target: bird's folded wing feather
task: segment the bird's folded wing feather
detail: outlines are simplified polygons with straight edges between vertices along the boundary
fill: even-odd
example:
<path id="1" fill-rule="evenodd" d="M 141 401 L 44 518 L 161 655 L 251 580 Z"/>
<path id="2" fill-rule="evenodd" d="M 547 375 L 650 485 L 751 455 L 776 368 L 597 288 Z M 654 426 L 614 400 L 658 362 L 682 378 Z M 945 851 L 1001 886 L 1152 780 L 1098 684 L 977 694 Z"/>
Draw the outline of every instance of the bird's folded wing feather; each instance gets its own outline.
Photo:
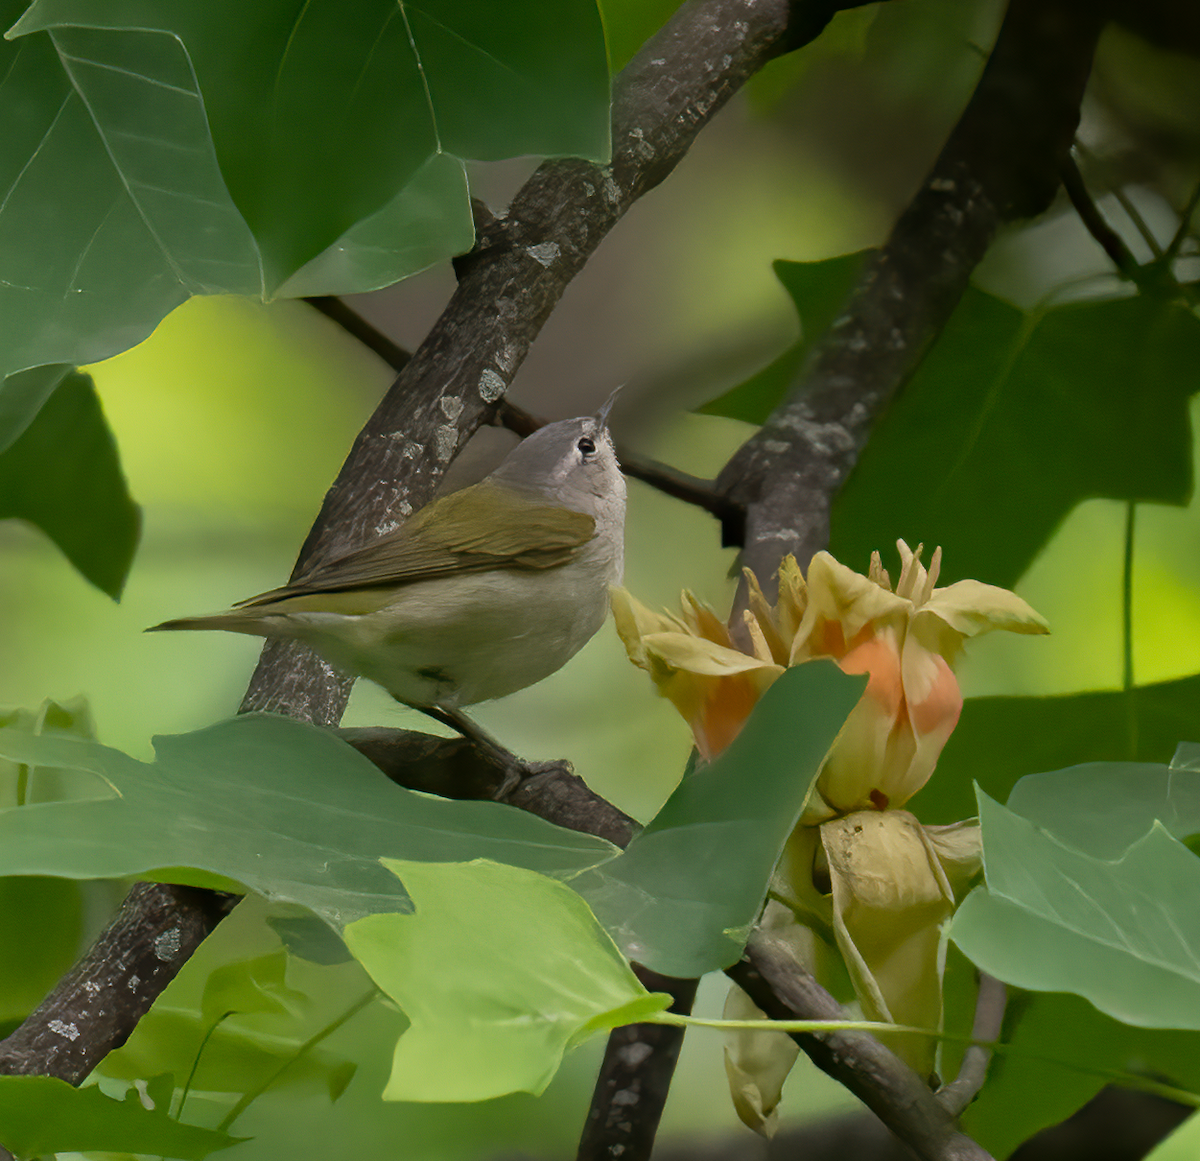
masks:
<path id="1" fill-rule="evenodd" d="M 457 574 L 497 569 L 540 570 L 566 565 L 595 534 L 595 521 L 591 515 L 558 506 L 532 503 L 522 497 L 514 519 L 512 492 L 486 481 L 451 494 L 423 508 L 402 527 L 375 542 L 338 559 L 326 563 L 288 585 L 239 602 L 238 607 L 251 607 L 314 594 L 397 586 Z"/>

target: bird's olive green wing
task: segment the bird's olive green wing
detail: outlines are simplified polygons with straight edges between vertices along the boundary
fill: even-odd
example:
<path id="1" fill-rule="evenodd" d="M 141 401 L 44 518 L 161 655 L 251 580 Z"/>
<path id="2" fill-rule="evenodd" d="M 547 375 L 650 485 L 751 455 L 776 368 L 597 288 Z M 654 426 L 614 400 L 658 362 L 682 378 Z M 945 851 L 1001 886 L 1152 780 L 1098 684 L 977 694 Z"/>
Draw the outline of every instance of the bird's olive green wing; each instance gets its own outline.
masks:
<path id="1" fill-rule="evenodd" d="M 498 569 L 543 570 L 567 564 L 594 535 L 595 521 L 590 515 L 557 506 L 534 503 L 498 485 L 482 482 L 440 499 L 422 509 L 398 530 L 359 550 L 325 564 L 290 584 L 239 603 L 239 608 L 286 601 L 299 609 L 308 595 L 346 593 L 336 611 L 362 611 L 378 605 L 377 594 L 363 593 L 360 601 L 350 595 L 353 590 L 389 588 L 445 576 Z M 340 609 L 347 600 L 356 607 Z"/>

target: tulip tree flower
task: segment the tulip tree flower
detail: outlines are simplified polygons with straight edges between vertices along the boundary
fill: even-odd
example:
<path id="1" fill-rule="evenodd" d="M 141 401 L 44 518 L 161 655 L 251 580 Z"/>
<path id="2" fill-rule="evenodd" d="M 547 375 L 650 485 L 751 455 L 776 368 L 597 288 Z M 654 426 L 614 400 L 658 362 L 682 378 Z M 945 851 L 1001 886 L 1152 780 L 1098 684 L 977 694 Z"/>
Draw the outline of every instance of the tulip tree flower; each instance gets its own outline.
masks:
<path id="1" fill-rule="evenodd" d="M 965 640 L 996 628 L 1035 635 L 1049 631 L 1045 621 L 1014 593 L 970 579 L 936 588 L 942 551 L 935 551 L 927 571 L 917 551 L 898 541 L 902 567 L 894 589 L 877 552 L 865 577 L 822 552 L 813 557 L 806 578 L 790 555 L 779 568 L 779 600 L 772 606 L 748 569 L 749 606 L 738 637 L 709 609 L 685 592 L 680 616 L 652 613 L 623 590 L 613 590 L 614 619 L 632 662 L 647 670 L 690 725 L 702 760 L 710 760 L 734 739 L 761 694 L 787 667 L 818 658 L 833 658 L 845 672 L 868 675 L 867 687 L 827 757 L 806 810 L 776 874 L 772 892 L 793 917 L 839 949 L 866 1017 L 937 1029 L 941 1020 L 941 927 L 979 865 L 978 829 L 973 820 L 948 827 L 923 827 L 903 806 L 928 780 L 962 710 L 962 697 L 953 668 Z M 740 1116 L 756 1130 L 770 1132 L 780 1085 L 793 1057 L 778 1035 L 753 1033 L 736 1036 L 726 1061 Z M 932 1071 L 935 1042 L 931 1037 L 892 1036 L 890 1046 L 925 1075 Z"/>

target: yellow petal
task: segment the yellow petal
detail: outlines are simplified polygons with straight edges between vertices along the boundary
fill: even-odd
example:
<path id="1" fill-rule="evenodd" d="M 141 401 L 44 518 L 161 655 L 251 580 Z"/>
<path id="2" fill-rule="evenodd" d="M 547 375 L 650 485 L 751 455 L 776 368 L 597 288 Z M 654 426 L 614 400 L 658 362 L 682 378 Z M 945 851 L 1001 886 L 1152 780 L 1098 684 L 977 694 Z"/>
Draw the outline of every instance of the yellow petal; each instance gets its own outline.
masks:
<path id="1" fill-rule="evenodd" d="M 646 634 L 683 629 L 682 622 L 668 614 L 655 613 L 633 597 L 626 589 L 614 586 L 610 588 L 610 603 L 617 631 L 632 662 L 647 669 L 642 640 Z"/>
<path id="2" fill-rule="evenodd" d="M 807 584 L 794 556 L 789 553 L 780 565 L 778 573 L 778 599 L 775 611 L 775 616 L 781 639 L 789 651 L 802 621 L 807 607 Z"/>
<path id="3" fill-rule="evenodd" d="M 798 1056 L 799 1048 L 790 1037 L 779 1032 L 734 1031 L 726 1033 L 725 1066 L 732 1099 L 739 1118 L 751 1129 L 768 1139 L 774 1136 L 778 1125 L 777 1109 L 783 1085 Z M 767 1020 L 766 1016 L 741 989 L 733 985 L 727 997 L 723 1015 L 728 1020 Z"/>
<path id="4" fill-rule="evenodd" d="M 817 656 L 840 656 L 864 626 L 873 621 L 880 625 L 890 620 L 907 621 L 911 608 L 909 602 L 841 564 L 825 551 L 814 556 L 808 571 L 807 586 L 808 603 L 803 620 L 797 631 L 791 654 L 791 664 Z"/>
<path id="5" fill-rule="evenodd" d="M 914 622 L 924 617 L 936 617 L 962 636 L 969 638 L 997 629 L 1029 634 L 1044 634 L 1050 632 L 1047 622 L 1023 600 L 1008 590 L 973 580 L 963 580 L 944 588 L 935 590 L 929 600 L 914 618 Z"/>
<path id="6" fill-rule="evenodd" d="M 711 676 L 723 676 L 760 670 L 768 672 L 773 679 L 784 671 L 784 667 L 702 638 L 694 637 L 682 632 L 659 632 L 645 634 L 641 639 L 641 646 L 647 657 L 657 659 L 670 668 Z"/>
<path id="7" fill-rule="evenodd" d="M 756 577 L 752 570 L 745 568 L 743 573 L 747 586 L 749 608 L 746 615 L 748 628 L 752 620 L 757 629 L 757 634 L 770 651 L 769 659 L 781 664 L 788 664 L 791 636 L 787 638 L 789 645 L 785 645 L 778 628 L 774 611 L 763 593 Z M 752 639 L 755 631 L 751 627 Z"/>
<path id="8" fill-rule="evenodd" d="M 953 893 L 940 863 L 927 842 L 919 822 L 906 811 L 859 812 L 821 825 L 821 835 L 830 869 L 836 935 L 865 1014 L 870 1018 L 939 1029 L 941 1021 L 940 925 L 953 910 Z M 932 1073 L 936 1043 L 932 1037 L 894 1034 L 883 1038 L 924 1077 Z"/>
<path id="9" fill-rule="evenodd" d="M 696 635 L 723 646 L 731 648 L 732 642 L 726 625 L 707 605 L 700 601 L 689 591 L 685 590 L 682 594 L 683 618 L 689 630 Z"/>

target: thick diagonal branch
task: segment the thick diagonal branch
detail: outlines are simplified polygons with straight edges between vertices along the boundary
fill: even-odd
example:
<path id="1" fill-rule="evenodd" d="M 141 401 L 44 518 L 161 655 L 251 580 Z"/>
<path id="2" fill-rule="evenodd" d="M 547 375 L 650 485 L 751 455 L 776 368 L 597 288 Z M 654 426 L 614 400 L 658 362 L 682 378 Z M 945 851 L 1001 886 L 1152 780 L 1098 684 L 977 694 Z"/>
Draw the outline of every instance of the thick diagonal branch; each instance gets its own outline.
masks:
<path id="1" fill-rule="evenodd" d="M 719 488 L 744 511 L 744 561 L 767 587 L 782 557 L 792 552 L 802 566 L 828 543 L 830 508 L 880 415 L 920 362 L 961 298 L 970 277 L 1000 227 L 1042 212 L 1051 202 L 1078 123 L 1080 102 L 1090 69 L 1105 6 L 1086 0 L 1012 0 L 994 49 L 973 96 L 923 186 L 897 222 L 886 245 L 868 263 L 846 307 L 818 347 L 788 397 L 729 462 L 718 479 Z"/>
<path id="2" fill-rule="evenodd" d="M 543 164 L 516 197 L 505 219 L 489 224 L 460 268 L 460 285 L 442 316 L 360 433 L 300 554 L 297 570 L 372 539 L 427 501 L 454 453 L 490 414 L 567 284 L 613 225 L 638 197 L 662 181 L 685 154 L 696 134 L 749 76 L 791 45 L 788 0 L 692 0 L 655 36 L 614 82 L 613 161 L 605 167 L 564 159 Z M 77 1081 L 127 1037 L 158 994 L 224 912 L 227 898 L 194 895 L 176 918 L 149 887 L 133 891 L 95 947 L 11 1037 L 0 1043 L 0 1072 L 35 1072 Z M 350 686 L 298 645 L 269 643 L 252 681 L 242 709 L 267 709 L 326 725 L 337 724 Z M 156 932 L 176 921 L 190 925 L 179 956 L 160 960 L 151 985 L 141 973 L 130 988 L 115 987 L 102 1013 L 86 998 L 95 974 L 154 956 Z M 45 1047 L 55 1026 L 70 1030 L 71 1053 L 55 1053 Z"/>

